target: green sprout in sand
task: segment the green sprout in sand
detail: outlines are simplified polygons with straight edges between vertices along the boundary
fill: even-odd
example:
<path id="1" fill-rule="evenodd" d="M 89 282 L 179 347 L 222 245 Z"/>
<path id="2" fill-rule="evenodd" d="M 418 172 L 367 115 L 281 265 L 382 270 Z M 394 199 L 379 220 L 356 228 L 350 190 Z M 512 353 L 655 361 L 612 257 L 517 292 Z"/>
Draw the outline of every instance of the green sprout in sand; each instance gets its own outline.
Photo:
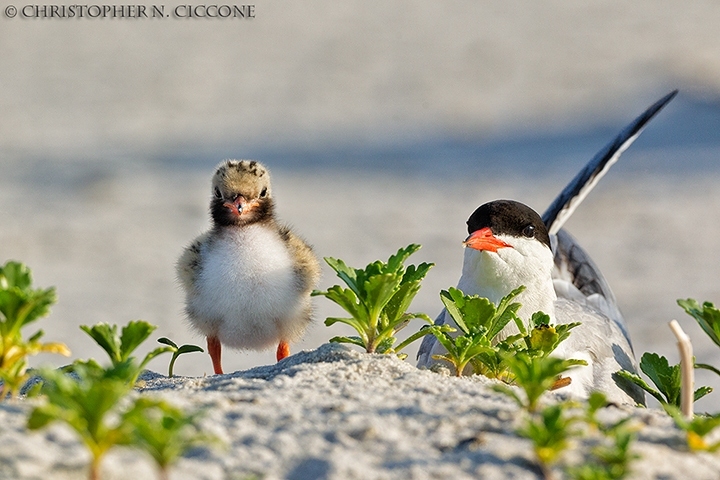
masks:
<path id="1" fill-rule="evenodd" d="M 56 300 L 55 288 L 33 289 L 30 269 L 22 263 L 10 261 L 0 267 L 0 381 L 0 402 L 7 396 L 16 397 L 22 387 L 29 379 L 27 358 L 38 353 L 54 353 L 69 356 L 70 352 L 66 345 L 59 343 L 42 343 L 40 339 L 44 333 L 41 329 L 27 339 L 23 338 L 21 331 L 23 327 L 47 315 L 50 307 Z"/>
<path id="2" fill-rule="evenodd" d="M 34 430 L 43 428 L 51 423 L 63 422 L 76 432 L 89 450 L 92 456 L 89 475 L 90 480 L 99 480 L 101 462 L 107 452 L 116 445 L 128 445 L 131 441 L 132 426 L 129 422 L 113 420 L 118 415 L 119 401 L 132 390 L 132 384 L 127 382 L 135 369 L 131 361 L 125 360 L 105 370 L 93 361 L 73 363 L 73 377 L 60 370 L 47 369 L 41 370 L 43 385 L 40 392 L 46 396 L 46 402 L 32 410 L 27 425 L 29 429 Z"/>
<path id="3" fill-rule="evenodd" d="M 158 339 L 159 343 L 169 346 L 172 353 L 172 356 L 169 364 L 168 373 L 168 377 L 173 377 L 174 365 L 178 357 L 182 354 L 197 352 L 205 352 L 202 348 L 196 345 L 186 344 L 178 347 L 178 345 L 167 337 L 162 337 Z"/>
<path id="4" fill-rule="evenodd" d="M 143 343 L 157 327 L 145 321 L 139 320 L 130 322 L 122 328 L 121 334 L 118 334 L 118 326 L 105 323 L 99 323 L 91 327 L 83 325 L 79 327 L 84 331 L 108 354 L 114 367 L 129 361 L 135 369 L 131 374 L 129 380 L 133 386 L 137 378 L 149 361 L 161 354 L 173 351 L 171 346 L 158 347 L 147 354 L 140 363 L 136 363 L 132 355 L 139 345 Z"/>
<path id="5" fill-rule="evenodd" d="M 216 437 L 202 432 L 198 424 L 201 413 L 187 414 L 181 409 L 170 404 L 163 400 L 141 397 L 135 401 L 132 408 L 122 417 L 132 425 L 132 445 L 148 453 L 154 460 L 159 470 L 159 479 L 164 480 L 169 479 L 169 468 L 184 454 L 191 449 L 220 443 Z"/>
<path id="6" fill-rule="evenodd" d="M 350 314 L 349 318 L 327 318 L 325 324 L 329 326 L 339 322 L 349 325 L 358 332 L 358 336 L 348 337 L 333 337 L 332 342 L 350 343 L 361 347 L 369 353 L 396 353 L 409 344 L 431 332 L 424 328 L 395 347 L 397 332 L 403 328 L 413 319 L 419 318 L 432 325 L 432 321 L 427 315 L 420 313 L 408 313 L 407 309 L 420 288 L 420 284 L 433 264 L 427 263 L 405 267 L 404 263 L 410 255 L 418 250 L 421 246 L 413 244 L 401 249 L 386 262 L 376 261 L 368 265 L 363 269 L 358 269 L 347 266 L 342 260 L 329 257 L 324 259 L 349 288 L 344 288 L 338 285 L 331 287 L 326 291 L 313 291 L 312 296 L 323 295 L 339 305 Z"/>

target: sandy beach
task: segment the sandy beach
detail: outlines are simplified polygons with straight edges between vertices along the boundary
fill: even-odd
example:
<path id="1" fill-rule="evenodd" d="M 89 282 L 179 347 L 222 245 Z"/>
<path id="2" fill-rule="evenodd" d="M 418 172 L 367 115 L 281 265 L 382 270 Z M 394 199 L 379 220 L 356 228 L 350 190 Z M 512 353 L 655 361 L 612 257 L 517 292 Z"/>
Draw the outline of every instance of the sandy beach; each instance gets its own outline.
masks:
<path id="1" fill-rule="evenodd" d="M 480 478 L 507 479 L 538 479 L 543 477 L 533 460 L 531 444 L 514 433 L 524 416 L 508 398 L 491 391 L 482 377 L 456 378 L 418 369 L 393 357 L 360 353 L 343 346 L 327 344 L 313 351 L 299 353 L 278 364 L 222 376 L 168 379 L 152 372 L 142 377 L 143 395 L 157 395 L 185 408 L 206 410 L 202 428 L 224 441 L 224 449 L 193 448 L 171 472 L 172 479 L 400 479 Z M 54 426 L 45 431 L 29 434 L 23 429 L 23 415 L 29 405 L 2 404 L 0 410 L 3 428 L 0 432 L 0 475 L 12 479 L 51 478 L 59 480 L 83 478 L 89 457 L 71 433 L 62 426 Z M 671 419 L 657 410 L 610 407 L 601 412 L 601 421 L 609 423 L 631 415 L 640 432 L 632 450 L 641 456 L 632 463 L 632 479 L 685 479 L 690 471 L 693 479 L 708 480 L 716 479 L 720 463 L 718 455 L 686 452 L 681 433 L 672 427 Z M 116 480 L 154 477 L 151 462 L 135 451 L 120 448 L 110 452 L 103 464 L 103 479 Z M 561 464 L 580 464 L 598 439 L 592 433 L 572 443 Z"/>

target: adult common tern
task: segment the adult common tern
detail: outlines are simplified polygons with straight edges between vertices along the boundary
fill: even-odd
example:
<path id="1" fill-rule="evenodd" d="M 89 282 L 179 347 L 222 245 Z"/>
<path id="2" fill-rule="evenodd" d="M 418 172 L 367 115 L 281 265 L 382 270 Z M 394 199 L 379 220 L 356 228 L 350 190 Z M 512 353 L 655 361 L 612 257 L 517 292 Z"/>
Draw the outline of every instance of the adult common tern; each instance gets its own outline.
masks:
<path id="1" fill-rule="evenodd" d="M 637 372 L 637 366 L 628 332 L 612 291 L 599 269 L 574 238 L 561 228 L 585 197 L 639 135 L 647 123 L 678 93 L 676 89 L 651 106 L 596 155 L 561 192 L 541 217 L 528 206 L 509 200 L 499 200 L 479 206 L 468 219 L 468 234 L 462 272 L 457 287 L 467 294 L 484 296 L 496 303 L 521 284 L 527 288 L 515 300 L 523 305 L 517 314 L 527 322 L 534 311 L 544 311 L 557 323 L 582 322 L 554 352 L 558 357 L 584 359 L 589 365 L 575 368 L 567 373 L 572 382 L 558 391 L 575 398 L 586 398 L 593 390 L 605 393 L 609 401 L 619 404 L 644 403 L 644 393 L 632 385 L 617 386 L 612 374 L 621 369 Z M 444 353 L 442 345 L 432 336 L 426 336 L 418 352 L 418 367 L 428 367 L 435 363 L 434 355 Z M 447 311 L 443 310 L 436 320 L 436 324 L 455 324 Z M 516 333 L 516 326 L 511 322 L 501 334 L 501 338 Z"/>

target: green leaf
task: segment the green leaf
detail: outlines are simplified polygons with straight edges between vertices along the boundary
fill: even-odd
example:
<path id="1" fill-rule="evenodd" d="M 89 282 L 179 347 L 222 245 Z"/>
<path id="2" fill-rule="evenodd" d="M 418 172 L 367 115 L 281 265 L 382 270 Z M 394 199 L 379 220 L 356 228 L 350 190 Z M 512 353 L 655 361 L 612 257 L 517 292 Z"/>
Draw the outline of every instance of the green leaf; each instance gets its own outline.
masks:
<path id="1" fill-rule="evenodd" d="M 203 353 L 204 349 L 199 346 L 186 344 L 186 345 L 181 346 L 177 351 L 178 354 L 184 354 L 188 353 L 199 352 Z"/>
<path id="2" fill-rule="evenodd" d="M 638 386 L 644 390 L 655 398 L 662 404 L 666 404 L 667 402 L 666 398 L 657 390 L 653 388 L 648 384 L 639 376 L 635 373 L 624 370 L 620 370 L 613 375 L 615 375 Z"/>
<path id="3" fill-rule="evenodd" d="M 409 337 L 398 345 L 395 349 L 396 352 L 400 352 L 404 348 L 418 339 L 430 334 L 433 334 L 433 331 L 430 325 L 424 325 L 419 331 Z M 443 325 L 436 328 L 441 332 L 453 332 L 457 330 L 447 325 Z M 432 325 L 432 321 L 429 317 L 425 319 Z"/>
<path id="4" fill-rule="evenodd" d="M 655 385 L 658 390 L 665 396 L 665 402 L 675 405 L 679 405 L 681 385 L 680 365 L 670 366 L 666 358 L 657 354 L 647 352 L 641 357 L 640 368 Z"/>
<path id="5" fill-rule="evenodd" d="M 348 287 L 359 297 L 363 297 L 363 293 L 361 284 L 357 278 L 358 271 L 347 266 L 342 260 L 329 257 L 325 257 L 324 259 L 329 266 L 335 270 L 339 278 L 345 282 Z"/>
<path id="6" fill-rule="evenodd" d="M 157 341 L 162 344 L 163 344 L 176 348 L 178 348 L 178 345 L 168 338 L 166 337 L 162 337 L 157 340 Z"/>
<path id="7" fill-rule="evenodd" d="M 346 311 L 354 318 L 364 324 L 368 322 L 369 313 L 363 302 L 359 301 L 357 296 L 353 290 L 345 289 L 337 285 L 330 288 L 325 292 L 319 292 L 332 301 L 336 303 Z"/>
<path id="8" fill-rule="evenodd" d="M 10 261 L 0 268 L 0 334 L 5 338 L 20 337 L 20 328 L 48 314 L 50 305 L 56 302 L 55 288 L 41 289 L 35 290 L 31 288 L 32 279 L 30 269 L 22 263 Z"/>
<path id="9" fill-rule="evenodd" d="M 576 433 L 571 430 L 571 426 L 576 422 L 576 418 L 564 415 L 564 407 L 561 403 L 545 407 L 538 416 L 529 417 L 518 431 L 518 434 L 532 441 L 536 457 L 541 464 L 546 466 L 553 464 L 568 447 L 570 437 Z"/>
<path id="10" fill-rule="evenodd" d="M 409 257 L 411 255 L 417 251 L 422 247 L 417 244 L 411 244 L 406 247 L 399 249 L 396 254 L 392 255 L 389 259 L 387 263 L 387 271 L 398 271 Z"/>
<path id="11" fill-rule="evenodd" d="M 557 344 L 559 337 L 554 327 L 546 323 L 535 323 L 535 327 L 530 332 L 530 344 L 531 348 L 541 351 L 545 353 L 549 353 L 554 349 Z M 533 315 L 533 320 L 535 320 L 537 314 Z M 538 312 L 545 316 L 542 312 Z"/>
<path id="12" fill-rule="evenodd" d="M 61 413 L 54 409 L 49 405 L 43 405 L 32 410 L 27 421 L 27 428 L 31 430 L 35 430 L 43 428 L 55 421 L 61 416 Z"/>
<path id="13" fill-rule="evenodd" d="M 392 347 L 396 341 L 396 337 L 388 337 L 379 342 L 375 350 L 375 353 L 381 354 L 395 352 L 395 351 Z"/>
<path id="14" fill-rule="evenodd" d="M 702 386 L 695 390 L 694 395 L 694 401 L 696 401 L 713 391 L 713 388 L 706 386 Z"/>
<path id="15" fill-rule="evenodd" d="M 336 323 L 343 323 L 348 325 L 352 327 L 362 336 L 366 335 L 366 332 L 368 329 L 365 324 L 358 320 L 354 318 L 348 318 L 328 317 L 324 322 L 326 326 L 330 326 Z"/>
<path id="16" fill-rule="evenodd" d="M 534 357 L 525 352 L 516 352 L 503 355 L 503 360 L 514 377 L 514 382 L 525 392 L 527 400 L 525 407 L 528 411 L 533 412 L 541 395 L 553 386 L 558 377 L 574 366 L 586 364 L 584 361 L 572 359 L 562 359 L 548 356 Z"/>
<path id="17" fill-rule="evenodd" d="M 697 369 L 703 369 L 711 371 L 717 374 L 718 375 L 720 375 L 720 370 L 710 365 L 702 363 L 695 363 L 694 367 Z"/>
<path id="18" fill-rule="evenodd" d="M 80 329 L 87 333 L 109 356 L 113 364 L 122 361 L 121 346 L 120 336 L 118 334 L 116 325 L 110 325 L 106 323 L 99 323 L 91 327 L 81 324 Z"/>
<path id="19" fill-rule="evenodd" d="M 520 310 L 521 305 L 515 302 L 511 303 L 513 299 L 525 291 L 525 285 L 521 285 L 503 297 L 498 304 L 496 311 L 496 318 L 495 323 L 490 330 L 490 338 L 493 338 L 512 320 L 519 324 L 517 329 L 524 335 L 526 331 L 522 321 L 517 315 L 518 310 Z"/>
<path id="20" fill-rule="evenodd" d="M 558 340 L 555 348 L 562 342 L 568 338 L 570 334 L 572 329 L 577 327 L 582 324 L 579 322 L 571 322 L 573 323 L 561 324 L 555 325 L 555 328 L 558 335 Z"/>
<path id="21" fill-rule="evenodd" d="M 0 289 L 6 290 L 15 287 L 22 291 L 28 291 L 32 282 L 30 269 L 25 265 L 19 262 L 9 261 L 2 267 L 0 267 Z"/>
<path id="22" fill-rule="evenodd" d="M 372 323 L 379 318 L 382 311 L 395 293 L 402 278 L 400 274 L 381 274 L 370 277 L 366 280 L 364 286 L 366 295 L 362 302 L 366 305 L 369 314 L 370 326 L 374 328 L 378 325 Z"/>
<path id="23" fill-rule="evenodd" d="M 350 337 L 342 336 L 335 336 L 328 341 L 335 343 L 348 343 L 353 344 L 365 349 L 366 347 L 365 342 L 359 337 L 354 336 Z"/>
<path id="24" fill-rule="evenodd" d="M 408 309 L 412 301 L 420 289 L 420 284 L 430 269 L 434 264 L 423 263 L 417 267 L 410 265 L 405 272 L 398 287 L 392 297 L 387 303 L 383 311 L 387 315 L 389 324 L 392 325 L 396 323 Z"/>
<path id="25" fill-rule="evenodd" d="M 465 323 L 463 317 L 460 304 L 464 304 L 464 299 L 461 292 L 453 287 L 448 290 L 442 290 L 440 293 L 441 300 L 450 315 L 458 326 L 461 331 L 465 334 L 469 334 L 469 329 Z"/>
<path id="26" fill-rule="evenodd" d="M 492 390 L 505 395 L 509 397 L 515 401 L 519 407 L 524 407 L 524 402 L 514 389 L 506 385 L 502 384 L 494 384 L 490 386 Z"/>
<path id="27" fill-rule="evenodd" d="M 120 350 L 122 360 L 128 359 L 137 347 L 145 341 L 157 327 L 143 320 L 137 320 L 135 321 L 131 321 L 122 329 L 122 333 L 120 339 L 121 343 Z"/>
<path id="28" fill-rule="evenodd" d="M 696 300 L 689 298 L 685 300 L 680 299 L 676 301 L 685 311 L 695 319 L 706 334 L 720 347 L 720 311 L 715 307 L 713 303 L 707 302 L 703 302 L 702 309 Z"/>
<path id="29" fill-rule="evenodd" d="M 448 352 L 456 353 L 455 339 L 448 334 L 448 330 L 443 330 L 440 326 L 434 325 L 432 326 L 426 327 L 436 338 L 441 344 Z"/>

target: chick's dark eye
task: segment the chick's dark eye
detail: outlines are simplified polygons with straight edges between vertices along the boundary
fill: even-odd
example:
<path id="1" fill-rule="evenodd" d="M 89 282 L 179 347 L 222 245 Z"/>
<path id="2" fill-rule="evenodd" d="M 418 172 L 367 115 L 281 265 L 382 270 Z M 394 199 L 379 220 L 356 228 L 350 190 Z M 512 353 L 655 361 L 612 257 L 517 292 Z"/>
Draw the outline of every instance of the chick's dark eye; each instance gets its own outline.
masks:
<path id="1" fill-rule="evenodd" d="M 220 199 L 222 198 L 222 195 L 218 187 L 215 187 L 214 190 L 214 194 L 215 198 Z"/>
<path id="2" fill-rule="evenodd" d="M 522 231 L 522 233 L 525 237 L 529 238 L 533 238 L 535 234 L 535 227 L 532 225 L 526 225 Z"/>
<path id="3" fill-rule="evenodd" d="M 262 198 L 266 196 L 267 192 L 267 188 L 265 186 L 260 193 L 260 197 Z"/>

